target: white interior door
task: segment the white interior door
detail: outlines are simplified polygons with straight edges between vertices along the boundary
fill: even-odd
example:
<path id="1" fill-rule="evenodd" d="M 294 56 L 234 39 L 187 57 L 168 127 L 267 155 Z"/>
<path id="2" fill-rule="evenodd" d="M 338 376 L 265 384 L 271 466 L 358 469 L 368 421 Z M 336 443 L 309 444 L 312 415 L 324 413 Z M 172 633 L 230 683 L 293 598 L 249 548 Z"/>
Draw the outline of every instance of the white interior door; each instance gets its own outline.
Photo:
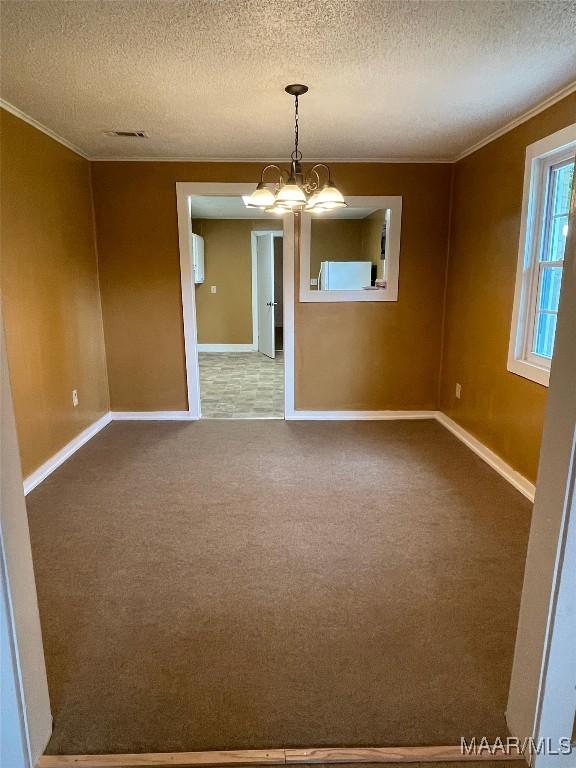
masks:
<path id="1" fill-rule="evenodd" d="M 258 351 L 271 358 L 275 358 L 275 313 L 274 290 L 274 259 L 273 234 L 268 233 L 257 236 L 257 293 L 258 315 Z"/>

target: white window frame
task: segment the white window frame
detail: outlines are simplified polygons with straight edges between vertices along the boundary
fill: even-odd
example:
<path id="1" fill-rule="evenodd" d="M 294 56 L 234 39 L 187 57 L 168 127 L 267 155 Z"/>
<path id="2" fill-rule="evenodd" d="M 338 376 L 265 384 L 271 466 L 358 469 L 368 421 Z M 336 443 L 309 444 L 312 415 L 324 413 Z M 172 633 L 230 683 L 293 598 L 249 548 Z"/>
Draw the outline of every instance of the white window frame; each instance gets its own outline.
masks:
<path id="1" fill-rule="evenodd" d="M 532 347 L 536 316 L 536 307 L 540 274 L 540 263 L 539 256 L 545 236 L 544 227 L 546 218 L 547 187 L 550 167 L 574 158 L 576 151 L 576 123 L 528 146 L 526 153 L 521 225 L 514 300 L 507 365 L 509 371 L 547 387 L 549 383 L 551 359 L 532 353 Z M 564 266 L 561 262 L 547 262 L 547 266 Z"/>

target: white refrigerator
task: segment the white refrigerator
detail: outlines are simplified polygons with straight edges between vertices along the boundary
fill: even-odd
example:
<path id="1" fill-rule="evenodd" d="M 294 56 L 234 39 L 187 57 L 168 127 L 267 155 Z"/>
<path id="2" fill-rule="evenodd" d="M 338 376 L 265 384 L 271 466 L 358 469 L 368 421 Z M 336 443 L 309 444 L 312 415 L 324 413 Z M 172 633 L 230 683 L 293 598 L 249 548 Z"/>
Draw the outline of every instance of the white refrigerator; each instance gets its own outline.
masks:
<path id="1" fill-rule="evenodd" d="M 320 280 L 319 290 L 356 290 L 371 286 L 372 261 L 349 261 L 345 262 L 333 261 L 325 261 L 321 263 Z"/>

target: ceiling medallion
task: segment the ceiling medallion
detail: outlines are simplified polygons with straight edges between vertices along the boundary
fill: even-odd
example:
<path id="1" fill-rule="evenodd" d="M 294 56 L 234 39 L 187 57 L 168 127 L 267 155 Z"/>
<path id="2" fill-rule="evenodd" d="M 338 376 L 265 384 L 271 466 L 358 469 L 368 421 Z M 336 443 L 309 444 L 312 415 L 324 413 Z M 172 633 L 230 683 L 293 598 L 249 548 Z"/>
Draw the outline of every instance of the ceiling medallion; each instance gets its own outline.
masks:
<path id="1" fill-rule="evenodd" d="M 273 163 L 263 168 L 260 181 L 252 194 L 245 198 L 245 205 L 249 208 L 256 208 L 273 213 L 299 212 L 303 210 L 319 212 L 348 206 L 343 196 L 333 183 L 329 167 L 323 163 L 316 163 L 306 174 L 301 166 L 302 154 L 298 148 L 299 136 L 298 118 L 299 98 L 308 91 L 308 86 L 300 84 L 287 85 L 285 91 L 295 98 L 295 143 L 291 158 L 290 174 Z M 264 181 L 265 174 L 270 170 L 274 170 L 274 178 L 270 181 Z"/>

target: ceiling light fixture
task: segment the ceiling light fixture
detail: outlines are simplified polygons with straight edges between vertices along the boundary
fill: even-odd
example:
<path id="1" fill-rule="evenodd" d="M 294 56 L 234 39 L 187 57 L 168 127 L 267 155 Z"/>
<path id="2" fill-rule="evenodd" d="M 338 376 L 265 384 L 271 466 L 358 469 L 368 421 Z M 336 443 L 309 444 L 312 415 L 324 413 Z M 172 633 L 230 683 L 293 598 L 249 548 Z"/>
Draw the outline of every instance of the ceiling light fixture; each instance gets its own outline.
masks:
<path id="1" fill-rule="evenodd" d="M 319 212 L 348 206 L 343 196 L 333 183 L 329 167 L 323 163 L 317 163 L 305 174 L 301 166 L 302 154 L 299 149 L 299 97 L 308 92 L 308 86 L 300 84 L 287 85 L 285 91 L 295 98 L 295 143 L 291 158 L 290 173 L 273 164 L 265 166 L 261 173 L 261 179 L 253 193 L 245 201 L 245 205 L 250 208 L 258 208 L 267 212 L 282 213 L 289 211 L 313 210 Z M 270 181 L 265 181 L 264 177 L 269 170 L 273 169 L 275 178 Z"/>

